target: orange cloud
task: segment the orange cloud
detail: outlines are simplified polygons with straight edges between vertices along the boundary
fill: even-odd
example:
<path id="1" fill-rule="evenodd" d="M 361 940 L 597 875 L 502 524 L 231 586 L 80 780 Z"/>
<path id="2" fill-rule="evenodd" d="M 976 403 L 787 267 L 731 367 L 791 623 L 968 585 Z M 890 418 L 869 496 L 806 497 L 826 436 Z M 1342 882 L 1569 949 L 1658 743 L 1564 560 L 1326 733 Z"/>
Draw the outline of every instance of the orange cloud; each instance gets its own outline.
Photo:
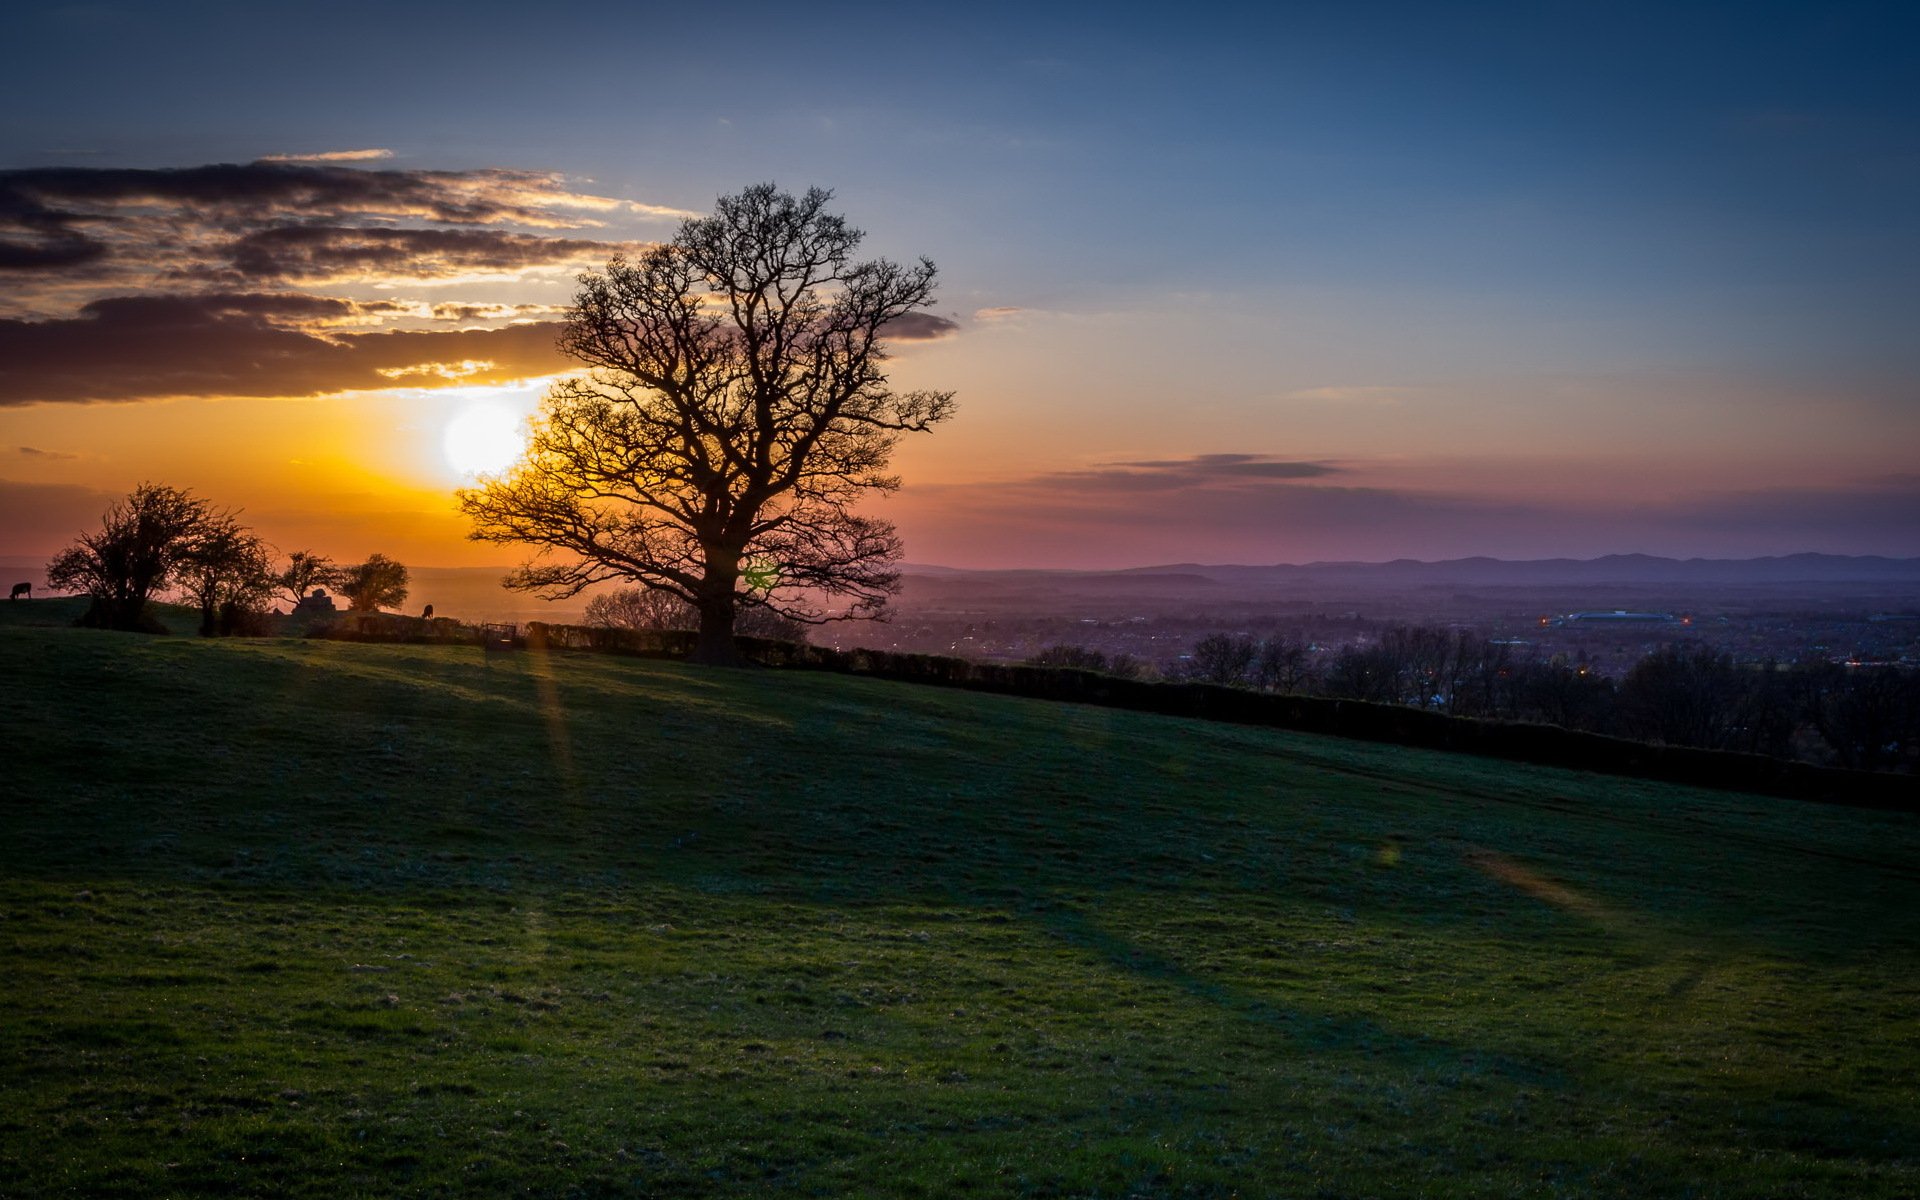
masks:
<path id="1" fill-rule="evenodd" d="M 87 305 L 78 317 L 43 321 L 0 320 L 0 406 L 42 403 L 146 400 L 174 396 L 307 396 L 396 385 L 437 386 L 452 382 L 498 383 L 556 371 L 566 364 L 555 348 L 557 323 L 527 323 L 495 329 L 393 331 L 324 335 L 289 324 L 329 305 L 354 303 L 301 296 L 163 296 L 107 298 Z"/>

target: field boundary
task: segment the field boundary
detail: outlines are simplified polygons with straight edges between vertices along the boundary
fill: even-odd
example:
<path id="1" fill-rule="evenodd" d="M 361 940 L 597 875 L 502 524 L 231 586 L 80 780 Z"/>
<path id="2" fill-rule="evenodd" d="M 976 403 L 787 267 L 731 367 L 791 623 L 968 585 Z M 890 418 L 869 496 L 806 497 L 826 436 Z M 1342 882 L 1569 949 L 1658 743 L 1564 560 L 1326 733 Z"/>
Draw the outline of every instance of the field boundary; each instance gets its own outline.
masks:
<path id="1" fill-rule="evenodd" d="M 740 637 L 741 650 L 755 663 L 769 668 L 819 671 L 1059 702 L 1067 702 L 1454 752 L 1609 775 L 1888 811 L 1920 812 L 1920 788 L 1912 776 L 1844 770 L 1758 755 L 1647 743 L 1548 725 L 1474 718 L 1362 701 L 1256 691 L 1203 683 L 1131 680 L 1079 669 L 973 662 L 962 658 L 861 649 L 844 651 L 804 644 Z M 695 644 L 692 632 L 632 630 L 532 622 L 517 642 L 525 647 L 673 660 L 685 658 Z M 481 645 L 482 629 L 443 619 L 433 621 L 358 612 L 313 631 L 316 636 L 337 640 Z"/>

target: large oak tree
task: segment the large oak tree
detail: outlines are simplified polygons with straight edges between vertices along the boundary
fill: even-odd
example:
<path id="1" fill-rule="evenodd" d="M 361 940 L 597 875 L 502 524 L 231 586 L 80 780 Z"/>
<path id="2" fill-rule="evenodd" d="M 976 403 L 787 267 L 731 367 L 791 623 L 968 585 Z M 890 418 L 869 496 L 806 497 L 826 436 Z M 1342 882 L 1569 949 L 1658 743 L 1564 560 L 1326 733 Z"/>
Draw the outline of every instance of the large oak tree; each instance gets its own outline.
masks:
<path id="1" fill-rule="evenodd" d="M 626 580 L 682 598 L 700 614 L 695 661 L 737 663 L 733 623 L 742 606 L 760 606 L 801 622 L 878 615 L 898 588 L 899 541 L 891 524 L 852 511 L 863 496 L 899 487 L 886 468 L 899 434 L 926 430 L 952 412 L 951 392 L 893 392 L 885 375 L 887 327 L 931 304 L 936 269 L 925 258 L 911 266 L 852 257 L 863 235 L 824 209 L 831 194 L 815 188 L 799 198 L 764 184 L 720 199 L 713 216 L 687 221 L 672 240 L 584 277 L 560 345 L 589 370 L 558 382 L 546 397 L 523 460 L 505 475 L 458 494 L 476 540 L 532 544 L 540 554 L 508 578 L 508 585 L 560 599 L 607 580 Z"/>

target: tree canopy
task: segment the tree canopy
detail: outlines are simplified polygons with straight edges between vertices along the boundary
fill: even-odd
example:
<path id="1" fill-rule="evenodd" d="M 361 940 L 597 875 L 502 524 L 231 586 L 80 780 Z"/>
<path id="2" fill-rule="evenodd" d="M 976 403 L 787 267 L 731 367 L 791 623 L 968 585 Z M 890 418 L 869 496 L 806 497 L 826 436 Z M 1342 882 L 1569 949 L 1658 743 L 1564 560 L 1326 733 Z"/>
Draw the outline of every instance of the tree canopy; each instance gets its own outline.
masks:
<path id="1" fill-rule="evenodd" d="M 208 501 L 183 489 L 143 482 L 128 497 L 109 506 L 97 532 L 84 534 L 49 562 L 47 569 L 48 584 L 57 590 L 88 593 L 92 601 L 84 623 L 124 630 L 147 628 L 146 604 L 171 585 L 202 532 L 219 517 Z"/>
<path id="2" fill-rule="evenodd" d="M 831 194 L 816 188 L 797 198 L 768 183 L 720 199 L 712 216 L 686 221 L 672 240 L 584 277 L 560 344 L 588 370 L 555 383 L 544 402 L 523 460 L 508 473 L 458 495 L 476 540 L 533 545 L 537 557 L 508 577 L 508 585 L 559 599 L 606 580 L 625 580 L 681 598 L 699 613 L 698 661 L 737 662 L 732 638 L 737 612 L 753 606 L 802 622 L 879 615 L 898 587 L 899 540 L 891 523 L 853 512 L 856 501 L 900 485 L 885 469 L 900 433 L 926 431 L 952 412 L 952 393 L 891 391 L 885 372 L 887 326 L 931 305 L 936 268 L 924 258 L 912 266 L 853 257 L 863 234 L 825 209 Z"/>
<path id="3" fill-rule="evenodd" d="M 356 611 L 376 611 L 383 608 L 398 608 L 408 596 L 410 573 L 405 566 L 383 554 L 373 553 L 366 561 L 337 569 L 335 577 L 336 585 L 349 602 L 349 609 Z"/>

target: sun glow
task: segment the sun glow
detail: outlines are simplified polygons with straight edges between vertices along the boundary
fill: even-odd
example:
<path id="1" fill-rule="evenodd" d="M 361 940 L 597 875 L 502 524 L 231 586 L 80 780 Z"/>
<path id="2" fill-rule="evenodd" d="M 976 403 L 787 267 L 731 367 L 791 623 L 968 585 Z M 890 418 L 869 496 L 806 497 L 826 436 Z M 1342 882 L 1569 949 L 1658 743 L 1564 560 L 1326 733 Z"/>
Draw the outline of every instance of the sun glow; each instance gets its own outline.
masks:
<path id="1" fill-rule="evenodd" d="M 442 443 L 444 457 L 451 468 L 465 476 L 500 473 L 520 458 L 525 444 L 521 413 L 499 403 L 482 401 L 462 409 L 446 426 Z"/>

